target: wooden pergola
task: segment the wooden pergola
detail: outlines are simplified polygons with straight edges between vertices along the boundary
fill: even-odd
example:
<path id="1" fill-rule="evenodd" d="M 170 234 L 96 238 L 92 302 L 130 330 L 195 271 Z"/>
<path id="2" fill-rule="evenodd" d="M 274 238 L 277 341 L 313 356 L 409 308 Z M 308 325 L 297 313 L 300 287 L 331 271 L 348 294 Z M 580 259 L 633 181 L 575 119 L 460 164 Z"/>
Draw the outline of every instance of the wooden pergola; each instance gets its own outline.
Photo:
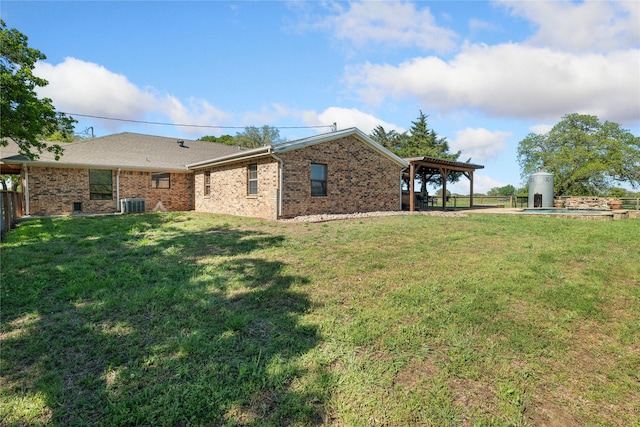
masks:
<path id="1" fill-rule="evenodd" d="M 448 176 L 453 173 L 460 173 L 470 180 L 470 207 L 473 207 L 473 176 L 475 170 L 484 168 L 484 166 L 475 164 L 447 160 L 430 157 L 412 157 L 403 159 L 409 163 L 409 167 L 405 170 L 403 179 L 408 173 L 409 191 L 409 211 L 415 211 L 415 189 L 414 187 L 416 175 L 420 175 L 424 180 L 428 181 L 437 175 L 441 176 L 442 182 L 442 205 L 443 211 L 446 207 L 446 196 L 447 192 L 446 188 Z"/>

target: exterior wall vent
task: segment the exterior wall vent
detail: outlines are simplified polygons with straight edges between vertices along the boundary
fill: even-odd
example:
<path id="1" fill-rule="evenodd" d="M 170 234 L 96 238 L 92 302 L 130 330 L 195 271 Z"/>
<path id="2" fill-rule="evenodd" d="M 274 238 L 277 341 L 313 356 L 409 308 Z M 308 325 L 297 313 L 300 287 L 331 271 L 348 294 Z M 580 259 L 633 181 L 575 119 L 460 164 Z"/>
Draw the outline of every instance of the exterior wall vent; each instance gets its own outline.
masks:
<path id="1" fill-rule="evenodd" d="M 140 198 L 131 198 L 127 199 L 121 199 L 121 213 L 144 213 L 146 210 L 146 199 Z"/>

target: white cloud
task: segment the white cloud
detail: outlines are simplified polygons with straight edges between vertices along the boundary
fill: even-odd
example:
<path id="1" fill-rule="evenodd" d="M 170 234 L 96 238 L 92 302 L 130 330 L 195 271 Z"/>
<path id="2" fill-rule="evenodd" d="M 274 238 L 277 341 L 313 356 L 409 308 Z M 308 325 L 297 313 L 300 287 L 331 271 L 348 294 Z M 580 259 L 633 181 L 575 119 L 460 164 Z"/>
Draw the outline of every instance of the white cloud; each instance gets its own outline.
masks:
<path id="1" fill-rule="evenodd" d="M 324 19 L 319 26 L 326 27 L 332 30 L 336 38 L 352 43 L 357 47 L 361 47 L 371 44 L 393 46 L 414 47 L 441 52 L 449 51 L 455 47 L 456 34 L 451 30 L 438 26 L 429 8 L 417 9 L 415 3 L 405 2 L 357 2 L 349 3 L 347 10 L 333 3 L 339 13 Z"/>
<path id="2" fill-rule="evenodd" d="M 552 129 L 554 125 L 552 124 L 536 124 L 538 125 L 534 125 L 529 128 L 532 133 L 543 135 L 547 133 Z"/>
<path id="3" fill-rule="evenodd" d="M 303 114 L 303 119 L 310 127 L 319 124 L 328 124 L 337 123 L 337 130 L 356 127 L 365 133 L 370 134 L 374 128 L 380 125 L 384 127 L 386 131 L 395 130 L 399 132 L 404 132 L 404 129 L 390 123 L 384 121 L 370 114 L 366 113 L 354 108 L 330 107 L 320 113 L 308 111 Z"/>
<path id="4" fill-rule="evenodd" d="M 47 97 L 52 99 L 57 109 L 63 111 L 94 115 L 100 115 L 140 119 L 144 114 L 154 103 L 155 97 L 152 93 L 142 90 L 133 84 L 124 76 L 110 71 L 100 65 L 72 58 L 66 58 L 64 62 L 57 65 L 41 62 L 37 62 L 34 74 L 47 80 L 50 84 L 38 90 L 38 95 Z"/>
<path id="5" fill-rule="evenodd" d="M 459 150 L 462 151 L 461 158 L 466 158 L 471 157 L 472 163 L 484 162 L 495 158 L 498 154 L 504 150 L 507 144 L 507 139 L 513 134 L 510 132 L 496 131 L 492 131 L 482 128 L 468 128 L 455 132 L 455 138 L 450 144 L 451 151 L 455 152 Z"/>
<path id="6" fill-rule="evenodd" d="M 214 107 L 203 99 L 189 98 L 187 106 L 170 94 L 159 95 L 151 88 L 142 89 L 129 81 L 126 76 L 112 72 L 101 65 L 72 58 L 66 58 L 64 62 L 54 65 L 44 62 L 38 62 L 33 73 L 49 81 L 48 85 L 38 90 L 38 94 L 52 99 L 57 110 L 63 112 L 132 120 L 143 120 L 149 115 L 158 115 L 165 116 L 169 122 L 183 124 L 208 125 L 216 125 L 228 119 L 228 114 Z M 183 128 L 184 133 L 203 133 L 199 128 Z M 120 126 L 121 122 L 111 121 L 105 124 L 112 129 Z"/>
<path id="7" fill-rule="evenodd" d="M 528 43 L 540 47 L 550 47 L 575 52 L 607 52 L 618 49 L 636 48 L 640 40 L 640 2 L 632 1 L 594 1 L 576 2 L 564 0 L 564 1 L 500 1 L 513 15 L 525 18 L 538 25 L 538 31 L 529 39 Z"/>
<path id="8" fill-rule="evenodd" d="M 468 108 L 482 111 L 490 116 L 547 119 L 556 118 L 571 112 L 595 114 L 602 118 L 623 123 L 637 121 L 640 117 L 640 50 L 615 51 L 608 54 L 576 54 L 514 44 L 501 44 L 496 46 L 468 45 L 456 56 L 448 62 L 434 56 L 411 59 L 396 66 L 386 64 L 380 65 L 368 63 L 346 68 L 345 79 L 351 89 L 355 91 L 366 101 L 378 104 L 387 98 L 416 98 L 425 105 L 443 111 Z"/>

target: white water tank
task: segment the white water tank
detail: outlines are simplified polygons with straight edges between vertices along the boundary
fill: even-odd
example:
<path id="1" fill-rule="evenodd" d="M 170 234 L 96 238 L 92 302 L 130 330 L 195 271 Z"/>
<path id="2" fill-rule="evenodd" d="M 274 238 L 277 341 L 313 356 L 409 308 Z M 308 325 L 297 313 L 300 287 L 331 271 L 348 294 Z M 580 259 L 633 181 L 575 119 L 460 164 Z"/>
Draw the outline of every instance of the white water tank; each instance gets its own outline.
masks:
<path id="1" fill-rule="evenodd" d="M 553 174 L 541 171 L 531 175 L 529 178 L 528 187 L 529 191 L 528 196 L 528 208 L 541 207 L 553 207 L 554 203 L 554 189 Z"/>

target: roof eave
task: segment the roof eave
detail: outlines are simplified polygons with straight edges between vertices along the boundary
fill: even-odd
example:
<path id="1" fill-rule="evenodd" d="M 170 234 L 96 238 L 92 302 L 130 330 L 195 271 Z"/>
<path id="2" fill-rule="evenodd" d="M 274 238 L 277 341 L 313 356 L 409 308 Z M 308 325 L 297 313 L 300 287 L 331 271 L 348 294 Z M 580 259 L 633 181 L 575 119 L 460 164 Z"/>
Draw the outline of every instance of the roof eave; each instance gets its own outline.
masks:
<path id="1" fill-rule="evenodd" d="M 12 160 L 2 159 L 1 163 L 9 165 L 10 164 L 15 164 L 20 165 L 24 164 L 29 166 L 48 167 L 62 167 L 78 169 L 78 168 L 91 169 L 113 169 L 144 171 L 158 171 L 178 173 L 191 173 L 191 171 L 187 168 L 164 167 L 160 165 L 150 166 L 146 167 L 142 166 L 135 166 L 103 164 L 75 163 L 62 163 L 58 161 L 21 160 Z"/>
<path id="2" fill-rule="evenodd" d="M 247 160 L 268 155 L 272 152 L 272 147 L 267 146 L 240 152 L 229 155 L 194 163 L 185 166 L 189 169 L 197 169 L 224 164 Z"/>

